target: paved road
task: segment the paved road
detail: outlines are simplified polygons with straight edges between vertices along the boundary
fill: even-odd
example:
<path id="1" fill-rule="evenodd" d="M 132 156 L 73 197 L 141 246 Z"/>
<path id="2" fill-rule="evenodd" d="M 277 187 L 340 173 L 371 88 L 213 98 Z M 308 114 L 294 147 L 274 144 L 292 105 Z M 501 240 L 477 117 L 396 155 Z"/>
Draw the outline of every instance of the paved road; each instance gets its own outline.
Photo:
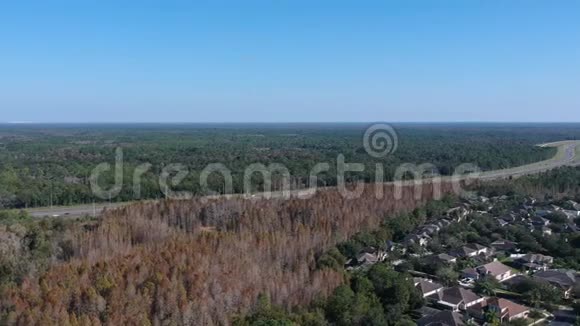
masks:
<path id="1" fill-rule="evenodd" d="M 580 165 L 580 141 L 564 141 L 540 145 L 542 147 L 558 147 L 557 154 L 551 159 L 522 166 L 507 169 L 484 172 L 480 174 L 479 179 L 484 180 L 515 178 L 527 175 L 541 173 L 562 166 L 576 166 Z M 124 206 L 130 204 L 129 201 L 124 203 L 113 203 L 64 207 L 51 207 L 28 209 L 29 214 L 34 217 L 54 217 L 61 216 L 66 217 L 93 216 L 100 215 L 104 209 L 111 209 Z M 243 195 L 231 195 L 229 196 L 252 198 L 259 198 L 267 196 L 263 194 Z M 271 198 L 279 198 L 284 196 L 285 194 L 281 192 L 274 192 L 268 195 Z M 300 196 L 304 194 L 306 190 L 296 190 L 290 192 L 292 196 Z M 443 177 L 442 180 L 449 180 L 451 177 Z M 211 197 L 216 199 L 216 196 Z"/>
<path id="2" fill-rule="evenodd" d="M 580 147 L 580 141 L 566 141 L 562 142 L 554 143 L 543 145 L 543 147 L 557 147 L 558 150 L 555 156 L 551 159 L 526 165 L 508 169 L 483 172 L 479 179 L 486 180 L 497 179 L 513 177 L 517 177 L 544 172 L 562 166 L 576 166 L 580 165 L 580 152 L 576 152 Z"/>
<path id="3" fill-rule="evenodd" d="M 101 214 L 104 209 L 111 209 L 116 208 L 127 205 L 130 203 L 122 202 L 124 203 L 101 203 L 93 205 L 88 205 L 68 206 L 64 207 L 60 206 L 51 207 L 35 208 L 27 210 L 30 215 L 34 217 L 46 217 L 44 216 L 55 217 L 61 216 L 66 217 L 76 217 L 88 215 L 91 216 L 97 216 Z"/>

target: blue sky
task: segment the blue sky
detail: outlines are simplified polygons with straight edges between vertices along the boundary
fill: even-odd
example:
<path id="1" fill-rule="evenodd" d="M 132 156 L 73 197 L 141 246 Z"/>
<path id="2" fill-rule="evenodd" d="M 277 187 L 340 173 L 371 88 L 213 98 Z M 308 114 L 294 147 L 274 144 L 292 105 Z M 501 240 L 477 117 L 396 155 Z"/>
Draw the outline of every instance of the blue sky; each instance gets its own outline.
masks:
<path id="1" fill-rule="evenodd" d="M 580 1 L 414 1 L 278 1 L 48 1 L 5 1 L 0 4 L 0 121 L 73 122 L 258 122 L 338 121 L 345 122 L 380 121 L 580 121 Z"/>

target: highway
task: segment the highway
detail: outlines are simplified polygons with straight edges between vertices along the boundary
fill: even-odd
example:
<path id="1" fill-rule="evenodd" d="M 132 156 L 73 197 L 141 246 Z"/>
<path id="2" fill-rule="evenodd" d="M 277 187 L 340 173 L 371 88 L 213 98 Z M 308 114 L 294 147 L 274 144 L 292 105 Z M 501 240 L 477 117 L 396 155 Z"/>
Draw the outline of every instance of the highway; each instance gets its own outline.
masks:
<path id="1" fill-rule="evenodd" d="M 517 167 L 506 169 L 482 172 L 477 178 L 487 181 L 497 179 L 515 178 L 527 175 L 541 173 L 562 166 L 576 166 L 580 165 L 580 141 L 562 141 L 553 143 L 538 145 L 542 147 L 557 147 L 558 151 L 554 157 L 550 159 Z M 66 217 L 97 216 L 101 214 L 104 209 L 112 209 L 125 206 L 135 202 L 123 202 L 119 203 L 102 203 L 91 205 L 86 205 L 34 208 L 25 210 L 33 217 Z M 249 195 L 237 194 L 228 196 L 243 197 L 251 199 L 260 198 L 280 198 L 284 196 L 284 192 L 272 192 L 268 197 L 265 193 L 261 193 Z M 301 196 L 308 192 L 308 190 L 295 190 L 290 192 L 292 196 Z M 443 181 L 448 181 L 452 178 L 447 176 L 440 179 Z M 209 196 L 206 198 L 217 198 L 220 196 Z M 425 183 L 433 179 L 424 179 Z M 407 184 L 414 184 L 412 181 Z M 319 190 L 325 189 L 321 187 Z"/>
<path id="2" fill-rule="evenodd" d="M 517 167 L 502 170 L 488 171 L 481 174 L 479 178 L 483 180 L 489 180 L 507 178 L 511 177 L 514 178 L 527 175 L 541 173 L 563 166 L 576 166 L 580 165 L 580 151 L 576 151 L 580 149 L 580 141 L 564 141 L 555 143 L 539 145 L 543 147 L 557 147 L 558 151 L 554 157 L 548 160 L 543 161 Z"/>
<path id="3" fill-rule="evenodd" d="M 124 206 L 130 204 L 129 202 L 124 202 L 120 203 L 99 203 L 92 205 L 59 206 L 27 209 L 26 211 L 33 217 L 60 217 L 58 216 L 67 217 L 78 217 L 87 215 L 92 216 L 97 216 L 101 214 L 104 209 L 112 209 Z"/>

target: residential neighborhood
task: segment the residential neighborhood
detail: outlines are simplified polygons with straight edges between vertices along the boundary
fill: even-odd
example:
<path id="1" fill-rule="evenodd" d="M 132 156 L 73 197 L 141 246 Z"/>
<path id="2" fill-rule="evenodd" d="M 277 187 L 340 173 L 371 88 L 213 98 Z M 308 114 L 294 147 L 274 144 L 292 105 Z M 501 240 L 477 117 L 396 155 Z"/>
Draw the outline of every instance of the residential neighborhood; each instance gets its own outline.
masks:
<path id="1" fill-rule="evenodd" d="M 439 216 L 432 216 L 396 241 L 390 241 L 382 248 L 366 248 L 354 259 L 347 261 L 346 269 L 356 271 L 383 262 L 414 276 L 413 284 L 424 300 L 424 306 L 415 311 L 415 322 L 419 325 L 461 325 L 474 324 L 485 325 L 493 322 L 523 325 L 543 324 L 568 325 L 576 323 L 574 310 L 577 290 L 580 289 L 580 275 L 576 269 L 567 268 L 570 262 L 560 259 L 555 259 L 551 252 L 545 249 L 548 245 L 563 246 L 576 239 L 580 214 L 580 204 L 573 201 L 538 200 L 531 197 L 515 199 L 508 196 L 489 197 L 475 196 L 462 200 L 461 204 L 446 211 Z"/>

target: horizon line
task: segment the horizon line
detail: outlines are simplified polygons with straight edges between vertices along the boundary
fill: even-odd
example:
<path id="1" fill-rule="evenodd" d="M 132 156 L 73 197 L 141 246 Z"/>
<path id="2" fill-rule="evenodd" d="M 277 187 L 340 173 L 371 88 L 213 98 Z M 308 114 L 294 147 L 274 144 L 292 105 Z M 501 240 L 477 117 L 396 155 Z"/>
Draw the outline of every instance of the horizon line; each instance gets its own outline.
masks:
<path id="1" fill-rule="evenodd" d="M 86 124 L 150 124 L 179 124 L 183 125 L 188 124 L 357 124 L 374 123 L 411 124 L 580 124 L 580 121 L 399 121 L 377 120 L 371 120 L 367 121 L 199 121 L 173 122 L 169 121 L 165 122 L 145 121 L 56 121 L 39 122 L 35 121 L 0 121 L 0 125 L 49 125 Z"/>

